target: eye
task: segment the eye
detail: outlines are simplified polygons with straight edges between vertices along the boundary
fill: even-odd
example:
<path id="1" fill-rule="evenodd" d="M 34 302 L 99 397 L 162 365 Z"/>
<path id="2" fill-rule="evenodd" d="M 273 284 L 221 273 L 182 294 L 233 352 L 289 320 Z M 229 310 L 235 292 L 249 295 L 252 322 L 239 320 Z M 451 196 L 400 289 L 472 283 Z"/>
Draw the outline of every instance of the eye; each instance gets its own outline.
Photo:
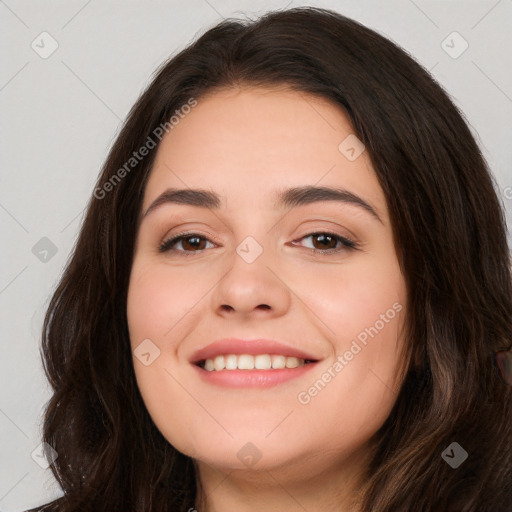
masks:
<path id="1" fill-rule="evenodd" d="M 209 239 L 196 233 L 181 233 L 163 242 L 159 247 L 159 252 L 166 252 L 171 250 L 185 253 L 192 252 L 202 252 L 205 248 L 202 241 L 213 243 Z M 184 249 L 171 249 L 176 245 L 180 243 Z"/>
<path id="2" fill-rule="evenodd" d="M 318 254 L 325 255 L 330 255 L 349 250 L 358 250 L 359 247 L 357 243 L 350 239 L 330 232 L 314 232 L 299 239 L 304 240 L 310 238 L 314 241 L 316 240 L 310 250 Z M 213 243 L 208 238 L 197 233 L 188 232 L 190 233 L 180 233 L 173 237 L 163 242 L 159 247 L 159 252 L 163 253 L 168 251 L 179 252 L 186 256 L 192 255 L 192 253 L 205 251 L 207 243 Z M 181 243 L 182 249 L 173 248 Z M 315 247 L 317 244 L 320 248 Z"/>
<path id="3" fill-rule="evenodd" d="M 349 250 L 357 250 L 359 247 L 357 243 L 350 239 L 330 232 L 315 232 L 301 238 L 300 240 L 311 238 L 313 246 L 311 250 L 316 253 L 324 255 L 330 255 Z M 336 247 L 337 243 L 341 244 Z M 319 249 L 315 246 L 321 247 Z"/>

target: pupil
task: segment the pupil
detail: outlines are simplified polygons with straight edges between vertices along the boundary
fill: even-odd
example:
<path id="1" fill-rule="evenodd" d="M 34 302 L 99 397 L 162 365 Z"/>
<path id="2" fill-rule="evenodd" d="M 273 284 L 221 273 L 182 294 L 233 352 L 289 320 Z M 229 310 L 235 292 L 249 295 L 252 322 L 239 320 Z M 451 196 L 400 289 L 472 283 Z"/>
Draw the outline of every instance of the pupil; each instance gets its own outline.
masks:
<path id="1" fill-rule="evenodd" d="M 189 245 L 193 248 L 198 249 L 200 250 L 201 249 L 197 247 L 197 243 L 201 244 L 201 239 L 198 237 L 188 237 L 183 240 L 184 243 L 185 241 L 185 244 Z M 196 241 L 194 244 L 194 241 L 191 245 L 189 242 L 191 240 Z"/>
<path id="2" fill-rule="evenodd" d="M 323 234 L 324 235 L 316 235 L 316 238 L 320 240 L 321 242 L 321 243 L 326 241 L 326 239 L 330 239 L 332 242 L 334 239 L 331 235 L 327 235 Z M 325 247 L 326 246 L 322 247 L 325 248 Z"/>

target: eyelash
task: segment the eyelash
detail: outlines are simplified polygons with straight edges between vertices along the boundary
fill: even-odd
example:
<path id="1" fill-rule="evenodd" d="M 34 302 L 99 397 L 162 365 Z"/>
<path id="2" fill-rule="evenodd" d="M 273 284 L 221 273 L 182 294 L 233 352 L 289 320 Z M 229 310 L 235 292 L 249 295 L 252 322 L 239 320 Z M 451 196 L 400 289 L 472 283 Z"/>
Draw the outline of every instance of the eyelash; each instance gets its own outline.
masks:
<path id="1" fill-rule="evenodd" d="M 320 255 L 325 256 L 335 255 L 344 250 L 354 251 L 359 250 L 359 245 L 351 239 L 344 237 L 328 231 L 318 231 L 306 235 L 300 238 L 300 240 L 317 235 L 327 235 L 332 237 L 343 244 L 343 247 L 335 249 L 328 249 L 324 250 L 309 248 L 308 249 L 313 252 Z M 159 252 L 162 253 L 170 251 L 183 253 L 182 255 L 187 257 L 191 256 L 195 253 L 202 253 L 205 249 L 197 251 L 180 251 L 170 248 L 182 239 L 197 237 L 211 242 L 208 238 L 197 233 L 191 232 L 182 232 L 184 233 L 179 233 L 171 238 L 162 242 L 159 247 Z"/>

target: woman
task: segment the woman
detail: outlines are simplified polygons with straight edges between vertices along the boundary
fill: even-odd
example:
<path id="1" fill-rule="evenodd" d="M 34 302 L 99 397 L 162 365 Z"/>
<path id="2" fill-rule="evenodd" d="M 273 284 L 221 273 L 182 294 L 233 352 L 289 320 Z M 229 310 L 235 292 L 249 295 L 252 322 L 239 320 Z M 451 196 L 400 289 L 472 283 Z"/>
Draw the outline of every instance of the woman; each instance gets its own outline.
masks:
<path id="1" fill-rule="evenodd" d="M 255 22 L 223 21 L 165 64 L 133 108 L 102 169 L 74 252 L 46 314 L 43 337 L 44 366 L 55 393 L 46 408 L 43 440 L 58 452 L 51 468 L 65 496 L 38 510 L 79 511 L 306 510 L 374 512 L 421 511 L 506 512 L 512 501 L 512 394 L 493 364 L 508 357 L 512 324 L 512 283 L 504 217 L 487 165 L 461 114 L 433 78 L 401 49 L 375 32 L 330 10 L 300 8 L 267 14 Z"/>

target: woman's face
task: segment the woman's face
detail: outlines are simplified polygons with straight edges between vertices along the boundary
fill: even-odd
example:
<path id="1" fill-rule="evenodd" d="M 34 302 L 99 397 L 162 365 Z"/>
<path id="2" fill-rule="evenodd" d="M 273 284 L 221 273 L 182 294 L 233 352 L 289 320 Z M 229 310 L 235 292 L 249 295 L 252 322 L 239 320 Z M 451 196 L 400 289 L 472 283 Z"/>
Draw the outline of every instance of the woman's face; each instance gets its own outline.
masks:
<path id="1" fill-rule="evenodd" d="M 306 94 L 276 89 L 244 88 L 218 91 L 200 99 L 161 141 L 145 192 L 142 219 L 137 239 L 127 302 L 128 320 L 136 378 L 147 409 L 158 429 L 180 452 L 220 469 L 266 469 L 284 467 L 313 472 L 317 467 L 326 470 L 364 451 L 366 443 L 389 415 L 402 381 L 398 373 L 402 343 L 400 328 L 405 317 L 406 289 L 397 260 L 385 198 L 367 154 L 342 110 L 330 102 Z M 160 245 L 185 231 L 188 236 L 159 250 Z M 170 190 L 184 190 L 172 199 Z"/>

